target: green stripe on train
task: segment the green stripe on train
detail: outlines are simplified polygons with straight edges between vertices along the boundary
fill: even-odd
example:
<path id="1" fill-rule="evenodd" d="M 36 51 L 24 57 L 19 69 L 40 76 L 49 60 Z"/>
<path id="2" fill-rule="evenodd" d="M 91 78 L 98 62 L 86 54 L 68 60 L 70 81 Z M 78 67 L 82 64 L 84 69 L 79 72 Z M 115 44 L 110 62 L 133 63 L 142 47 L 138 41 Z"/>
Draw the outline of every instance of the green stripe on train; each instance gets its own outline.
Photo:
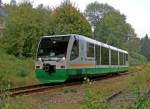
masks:
<path id="1" fill-rule="evenodd" d="M 45 83 L 52 83 L 56 82 L 54 83 L 58 82 L 62 82 L 66 81 L 66 80 L 68 77 L 67 71 L 66 73 L 65 70 L 61 69 L 57 69 L 56 72 L 53 72 L 49 74 L 50 73 L 43 71 L 45 70 L 40 69 L 36 69 L 35 73 L 36 71 L 36 76 L 40 82 Z"/>
<path id="2" fill-rule="evenodd" d="M 45 83 L 51 83 L 62 82 L 66 81 L 70 77 L 78 75 L 86 75 L 101 74 L 109 74 L 119 72 L 127 71 L 128 69 L 128 67 L 102 67 L 100 68 L 85 68 L 79 69 L 81 68 L 76 69 L 78 68 L 70 69 L 56 69 L 56 72 L 54 72 L 50 73 L 50 74 L 41 69 L 36 69 L 36 76 L 40 82 Z"/>

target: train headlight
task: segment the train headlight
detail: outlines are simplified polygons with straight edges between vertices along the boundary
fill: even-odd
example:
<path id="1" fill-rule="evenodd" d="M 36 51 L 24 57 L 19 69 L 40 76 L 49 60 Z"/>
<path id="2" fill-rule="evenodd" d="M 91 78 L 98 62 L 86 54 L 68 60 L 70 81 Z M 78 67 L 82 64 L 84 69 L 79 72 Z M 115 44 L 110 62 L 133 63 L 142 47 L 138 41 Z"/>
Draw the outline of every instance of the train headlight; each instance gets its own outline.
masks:
<path id="1" fill-rule="evenodd" d="M 38 58 L 38 61 L 42 61 L 42 58 Z"/>
<path id="2" fill-rule="evenodd" d="M 62 61 L 65 61 L 65 57 L 64 58 L 63 56 Z"/>

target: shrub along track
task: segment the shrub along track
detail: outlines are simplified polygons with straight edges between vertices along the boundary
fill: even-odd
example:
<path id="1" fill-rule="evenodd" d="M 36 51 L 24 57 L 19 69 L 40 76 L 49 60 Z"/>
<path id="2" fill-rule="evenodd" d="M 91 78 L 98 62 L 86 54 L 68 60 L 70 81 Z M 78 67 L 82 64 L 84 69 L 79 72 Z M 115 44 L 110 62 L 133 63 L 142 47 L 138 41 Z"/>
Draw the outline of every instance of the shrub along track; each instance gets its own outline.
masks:
<path id="1" fill-rule="evenodd" d="M 48 90 L 52 90 L 53 89 L 66 87 L 71 86 L 80 85 L 84 82 L 82 81 L 77 80 L 75 81 L 67 82 L 63 83 L 59 83 L 55 84 L 57 83 L 53 84 L 55 83 L 40 84 L 28 86 L 21 87 L 4 90 L 1 90 L 0 93 L 1 96 L 3 93 L 7 93 L 8 92 L 11 97 L 14 97 L 20 95 L 27 95 L 33 93 L 43 92 Z M 115 74 L 111 75 L 113 74 L 108 75 L 100 76 L 93 78 L 91 79 L 95 81 L 100 81 L 106 79 L 114 78 L 126 75 L 129 73 L 121 73 L 119 74 Z M 123 90 L 119 90 L 121 91 L 116 92 L 113 94 L 107 97 L 108 102 L 109 101 L 115 97 L 123 92 Z"/>
<path id="2" fill-rule="evenodd" d="M 123 89 L 113 93 L 112 95 L 106 97 L 106 100 L 109 102 L 113 101 L 114 99 L 115 101 L 115 98 L 119 97 L 117 98 L 121 100 L 125 97 L 121 96 L 122 95 L 126 96 L 126 100 L 130 101 L 128 100 L 138 99 L 132 95 L 128 94 L 131 93 L 127 91 L 129 87 L 127 87 Z M 141 93 L 141 97 L 144 97 L 145 94 L 146 96 L 150 95 L 150 89 L 149 87 L 146 91 L 142 92 L 139 93 Z M 147 84 L 149 84 L 150 79 L 149 79 L 144 82 Z M 145 66 L 144 66 L 138 70 L 138 72 L 142 70 L 142 68 L 143 70 Z M 128 73 L 127 72 L 127 74 L 128 74 Z"/>

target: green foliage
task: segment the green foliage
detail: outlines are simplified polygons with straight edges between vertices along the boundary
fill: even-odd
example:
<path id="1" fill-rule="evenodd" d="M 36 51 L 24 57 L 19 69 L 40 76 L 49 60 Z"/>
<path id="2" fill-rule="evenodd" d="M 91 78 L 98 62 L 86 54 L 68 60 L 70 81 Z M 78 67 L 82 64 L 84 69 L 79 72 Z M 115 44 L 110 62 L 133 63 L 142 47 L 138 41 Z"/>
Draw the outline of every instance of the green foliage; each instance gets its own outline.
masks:
<path id="1" fill-rule="evenodd" d="M 84 101 L 84 105 L 83 109 L 110 109 L 109 103 L 103 98 L 100 94 L 96 93 L 93 92 L 91 87 L 92 83 L 88 78 L 85 78 L 85 83 L 84 81 L 85 85 L 84 83 L 85 87 L 85 94 Z"/>
<path id="2" fill-rule="evenodd" d="M 8 54 L 4 52 L 6 51 L 0 48 L 0 89 L 7 88 L 9 86 L 13 87 L 29 85 L 38 83 L 35 77 L 34 70 L 34 61 L 31 59 L 19 59 L 12 55 L 8 55 Z"/>
<path id="3" fill-rule="evenodd" d="M 18 72 L 18 76 L 23 77 L 29 76 L 27 75 L 30 73 L 28 69 L 25 67 L 21 67 L 17 70 Z"/>
<path id="4" fill-rule="evenodd" d="M 33 56 L 36 50 L 37 43 L 40 37 L 44 35 L 52 34 L 52 29 L 51 14 L 51 10 L 49 10 L 42 8 L 38 8 L 34 9 L 32 6 L 32 4 L 26 2 L 18 5 L 13 6 L 11 5 L 6 5 L 5 8 L 8 14 L 8 15 L 6 18 L 6 27 L 4 35 L 4 45 L 7 49 L 7 52 L 14 55 L 19 57 L 26 56 L 26 57 Z"/>
<path id="5" fill-rule="evenodd" d="M 132 52 L 134 52 L 139 53 L 140 49 L 140 45 L 141 47 L 140 42 L 140 38 L 136 37 L 130 37 L 127 42 L 127 46 L 129 53 Z"/>
<path id="6" fill-rule="evenodd" d="M 6 5 L 5 8 L 6 12 L 7 10 L 8 15 L 6 18 L 6 28 L 4 32 L 4 35 L 2 39 L 3 45 L 7 50 L 8 54 L 13 54 L 18 57 L 24 57 L 22 56 L 29 57 L 34 56 L 37 48 L 38 42 L 41 36 L 47 35 L 58 34 L 80 34 L 85 35 L 91 37 L 92 35 L 91 29 L 90 25 L 82 14 L 74 7 L 70 4 L 63 3 L 52 12 L 51 9 L 42 7 L 44 6 L 38 6 L 37 8 L 33 8 L 31 3 L 25 1 L 20 4 L 16 5 Z"/>
<path id="7" fill-rule="evenodd" d="M 150 79 L 149 78 L 149 72 L 150 68 L 148 64 L 145 64 L 145 65 L 138 67 L 134 67 L 133 71 L 131 72 L 135 74 L 134 77 L 132 77 L 130 78 L 132 82 L 131 82 L 126 90 L 128 91 L 124 91 L 122 95 L 124 96 L 119 96 L 115 98 L 114 97 L 114 101 L 112 99 L 112 102 L 108 102 L 104 99 L 102 98 L 101 94 L 97 93 L 96 93 L 92 90 L 93 88 L 91 87 L 93 83 L 90 82 L 89 79 L 86 79 L 85 84 L 85 96 L 84 101 L 85 109 L 149 109 L 150 103 L 149 105 L 150 99 L 150 97 L 149 92 L 150 94 L 149 84 L 145 84 L 148 82 L 144 82 Z M 146 85 L 147 86 L 144 89 L 143 90 L 143 85 Z M 115 100 L 117 102 L 114 102 Z M 114 103 L 116 104 L 113 104 Z"/>
<path id="8" fill-rule="evenodd" d="M 110 12 L 104 15 L 102 19 L 97 23 L 94 33 L 96 39 L 105 43 L 118 47 L 123 47 L 123 44 L 127 41 L 128 37 L 128 33 L 130 32 L 131 28 L 131 27 L 127 22 L 126 24 L 126 20 L 125 16 L 118 11 L 114 12 Z"/>
<path id="9" fill-rule="evenodd" d="M 150 60 L 150 37 L 149 39 L 147 33 L 144 38 L 141 39 L 141 47 L 140 54 L 141 54 L 146 57 L 149 62 Z"/>
<path id="10" fill-rule="evenodd" d="M 1 99 L 0 99 L 2 104 L 0 104 L 0 108 L 5 109 L 9 109 L 9 101 L 8 96 L 9 98 L 9 92 L 4 93 L 1 97 Z"/>
<path id="11" fill-rule="evenodd" d="M 88 89 L 85 94 L 85 102 L 84 100 L 85 105 L 85 109 L 110 109 L 108 102 L 104 100 L 103 99 L 100 95 L 94 93 L 90 90 Z"/>
<path id="12" fill-rule="evenodd" d="M 130 59 L 130 64 L 133 65 L 137 64 L 136 65 L 144 63 L 145 59 L 142 55 L 139 54 L 140 48 L 140 39 L 136 37 L 135 31 L 134 30 L 131 25 L 126 22 L 126 16 L 122 14 L 117 10 L 107 4 L 101 4 L 97 2 L 93 2 L 95 3 L 90 3 L 87 7 L 85 11 L 85 14 L 87 18 L 94 28 L 94 35 L 95 39 L 113 46 L 121 48 L 126 50 L 129 51 Z M 146 51 L 150 51 L 150 50 L 148 50 Z M 144 46 L 143 48 L 145 48 Z M 148 49 L 148 47 L 146 48 Z"/>
<path id="13" fill-rule="evenodd" d="M 111 6 L 107 4 L 101 4 L 97 2 L 93 2 L 95 3 L 91 3 L 86 7 L 85 14 L 87 18 L 94 28 L 94 35 L 95 39 L 99 40 L 99 41 L 118 47 L 125 48 L 127 47 L 124 47 L 126 42 L 127 42 L 129 37 L 135 37 L 136 35 L 133 28 L 132 29 L 131 25 L 126 22 L 126 16 L 122 14 L 117 10 L 115 9 Z"/>
<path id="14" fill-rule="evenodd" d="M 130 52 L 129 62 L 131 66 L 133 65 L 137 65 L 144 64 L 146 62 L 146 58 L 138 53 L 136 52 Z"/>
<path id="15" fill-rule="evenodd" d="M 88 20 L 92 25 L 92 26 L 96 27 L 97 24 L 103 16 L 105 14 L 109 12 L 112 12 L 116 10 L 114 8 L 107 4 L 101 4 L 97 2 L 93 2 L 93 3 L 88 4 L 85 11 L 85 15 L 88 19 Z"/>
<path id="16" fill-rule="evenodd" d="M 131 91 L 133 96 L 135 99 L 131 105 L 130 104 L 129 109 L 148 109 L 150 105 L 149 104 L 149 99 L 150 101 L 148 93 L 146 90 L 143 94 L 141 94 L 139 86 L 136 84 L 134 86 L 133 84 L 132 90 L 133 91 Z"/>
<path id="17" fill-rule="evenodd" d="M 0 109 L 27 109 L 27 104 L 23 104 L 28 101 L 30 100 L 28 99 L 27 99 L 23 96 L 10 98 L 10 92 L 6 92 L 2 94 L 0 98 L 0 104 L 1 102 L 0 107 Z M 32 105 L 29 105 L 28 107 L 29 109 L 33 109 Z"/>
<path id="18" fill-rule="evenodd" d="M 126 44 L 125 42 L 125 46 L 128 50 L 129 54 L 129 61 L 130 65 L 137 65 L 144 64 L 147 60 L 144 56 L 139 53 L 141 48 L 140 39 L 136 37 L 130 37 L 127 42 Z"/>
<path id="19" fill-rule="evenodd" d="M 0 108 L 5 109 L 9 109 L 9 98 L 8 100 L 10 93 L 9 91 L 6 91 L 0 95 Z M 6 87 L 1 87 L 0 85 L 0 91 L 3 90 L 5 90 L 10 89 L 10 85 L 8 84 L 6 85 L 4 86 Z"/>
<path id="20" fill-rule="evenodd" d="M 71 33 L 75 34 L 79 34 L 84 35 L 90 37 L 92 37 L 92 33 L 90 24 L 88 22 L 85 18 L 80 12 L 80 11 L 75 8 L 71 3 L 64 3 L 66 2 L 63 3 L 53 11 L 52 15 L 54 18 L 54 33 L 57 34 L 71 34 Z"/>

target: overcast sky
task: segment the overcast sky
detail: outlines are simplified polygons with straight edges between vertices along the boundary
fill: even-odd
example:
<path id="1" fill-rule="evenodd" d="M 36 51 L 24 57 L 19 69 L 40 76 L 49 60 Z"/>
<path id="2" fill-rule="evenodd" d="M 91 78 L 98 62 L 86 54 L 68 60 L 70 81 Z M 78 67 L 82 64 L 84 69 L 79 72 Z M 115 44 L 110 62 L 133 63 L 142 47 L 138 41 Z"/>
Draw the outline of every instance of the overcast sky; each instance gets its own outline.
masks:
<path id="1" fill-rule="evenodd" d="M 150 0 L 94 0 L 96 1 L 98 1 L 100 3 L 106 3 L 112 6 L 116 9 L 121 10 L 119 11 L 127 16 L 127 22 L 131 24 L 135 30 L 136 34 L 137 32 L 138 37 L 142 37 L 145 36 L 146 32 L 150 37 Z M 54 7 L 59 6 L 59 4 L 64 0 L 31 0 L 29 1 L 33 1 L 34 6 L 38 6 L 37 5 L 42 3 L 43 4 L 46 6 L 49 5 L 50 7 Z M 83 12 L 86 7 L 86 5 L 95 1 L 93 0 L 69 0 L 72 2 Z M 3 3 L 8 3 L 11 1 L 9 0 L 2 0 Z M 17 2 L 17 3 L 21 1 L 22 0 L 16 0 Z"/>

